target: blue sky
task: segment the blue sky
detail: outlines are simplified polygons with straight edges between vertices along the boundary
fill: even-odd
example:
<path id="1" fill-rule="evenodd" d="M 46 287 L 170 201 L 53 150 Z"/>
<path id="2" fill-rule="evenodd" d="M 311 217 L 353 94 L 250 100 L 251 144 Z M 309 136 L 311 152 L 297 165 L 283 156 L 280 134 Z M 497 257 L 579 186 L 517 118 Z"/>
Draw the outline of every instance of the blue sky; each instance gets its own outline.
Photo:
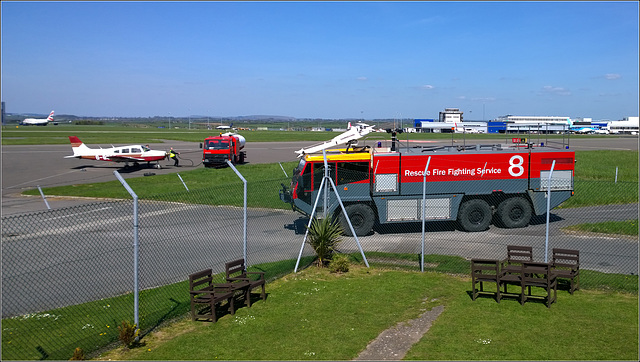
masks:
<path id="1" fill-rule="evenodd" d="M 638 115 L 639 83 L 638 2 L 205 2 L 1 2 L 2 98 L 9 113 L 37 112 L 91 116 L 175 116 L 202 115 L 219 116 L 278 115 L 302 118 L 436 118 L 444 108 L 460 108 L 466 120 L 489 120 L 506 114 L 581 117 L 615 120 Z"/>

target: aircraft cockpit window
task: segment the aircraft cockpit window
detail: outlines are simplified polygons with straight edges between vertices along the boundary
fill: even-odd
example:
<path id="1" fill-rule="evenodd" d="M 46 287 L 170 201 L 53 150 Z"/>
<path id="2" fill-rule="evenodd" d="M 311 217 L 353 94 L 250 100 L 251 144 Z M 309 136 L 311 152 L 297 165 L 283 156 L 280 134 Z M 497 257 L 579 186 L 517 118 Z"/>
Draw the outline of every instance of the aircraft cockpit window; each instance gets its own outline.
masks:
<path id="1" fill-rule="evenodd" d="M 119 153 L 119 150 L 115 150 L 114 153 L 117 153 L 115 154 Z"/>
<path id="2" fill-rule="evenodd" d="M 131 151 L 133 153 L 141 153 L 141 150 L 138 148 L 132 148 Z"/>
<path id="3" fill-rule="evenodd" d="M 125 153 L 129 153 L 129 149 L 122 149 L 122 153 L 124 154 Z"/>
<path id="4" fill-rule="evenodd" d="M 150 151 L 150 148 L 146 146 L 144 146 L 142 147 L 144 152 L 146 152 Z"/>

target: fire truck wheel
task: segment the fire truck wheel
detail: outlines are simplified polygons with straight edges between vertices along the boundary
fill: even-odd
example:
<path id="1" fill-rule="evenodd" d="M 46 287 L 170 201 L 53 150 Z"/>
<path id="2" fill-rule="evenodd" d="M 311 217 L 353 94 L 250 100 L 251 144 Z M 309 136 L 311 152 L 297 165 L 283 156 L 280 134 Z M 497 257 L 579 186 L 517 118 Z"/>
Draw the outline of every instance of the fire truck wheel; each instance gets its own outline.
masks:
<path id="1" fill-rule="evenodd" d="M 532 210 L 530 204 L 523 197 L 513 197 L 505 200 L 500 203 L 497 209 L 497 216 L 502 227 L 509 228 L 521 228 L 527 226 L 531 220 Z"/>
<path id="2" fill-rule="evenodd" d="M 370 233 L 373 227 L 375 219 L 375 215 L 372 209 L 368 205 L 362 204 L 353 204 L 345 206 L 346 213 L 348 215 L 354 230 L 357 236 L 364 236 Z M 341 211 L 339 219 L 342 227 L 346 236 L 353 236 L 350 229 L 347 221 L 342 212 Z"/>
<path id="3" fill-rule="evenodd" d="M 488 203 L 480 199 L 472 199 L 463 203 L 460 207 L 457 220 L 464 231 L 471 232 L 483 231 L 488 228 L 492 218 L 491 208 Z"/>

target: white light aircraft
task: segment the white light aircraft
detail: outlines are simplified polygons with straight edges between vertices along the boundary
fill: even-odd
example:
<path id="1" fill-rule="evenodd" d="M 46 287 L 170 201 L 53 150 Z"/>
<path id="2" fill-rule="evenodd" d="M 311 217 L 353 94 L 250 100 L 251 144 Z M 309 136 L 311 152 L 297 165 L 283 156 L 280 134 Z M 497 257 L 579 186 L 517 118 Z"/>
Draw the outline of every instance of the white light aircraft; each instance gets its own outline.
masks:
<path id="1" fill-rule="evenodd" d="M 23 120 L 20 124 L 23 125 L 31 125 L 46 126 L 49 122 L 53 122 L 54 125 L 57 125 L 57 122 L 54 122 L 54 111 L 52 110 L 47 118 L 41 119 L 31 118 L 27 118 Z"/>
<path id="2" fill-rule="evenodd" d="M 87 147 L 77 136 L 69 136 L 73 152 L 73 156 L 65 156 L 65 158 L 74 158 L 101 161 L 124 162 L 127 168 L 129 162 L 133 162 L 134 166 L 138 166 L 138 162 L 147 162 L 148 166 L 151 162 L 156 161 L 156 168 L 161 168 L 159 161 L 165 159 L 168 154 L 164 151 L 152 150 L 144 145 L 130 145 L 115 147 L 104 149 L 94 149 Z"/>

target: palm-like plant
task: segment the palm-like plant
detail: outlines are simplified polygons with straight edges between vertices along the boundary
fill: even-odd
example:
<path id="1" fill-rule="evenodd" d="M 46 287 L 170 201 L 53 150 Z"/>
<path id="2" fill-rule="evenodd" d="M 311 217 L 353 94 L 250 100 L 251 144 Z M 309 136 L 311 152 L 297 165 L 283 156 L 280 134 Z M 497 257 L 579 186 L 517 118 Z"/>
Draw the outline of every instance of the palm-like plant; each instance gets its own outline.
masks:
<path id="1" fill-rule="evenodd" d="M 338 221 L 330 217 L 327 217 L 322 219 L 314 218 L 308 230 L 308 234 L 307 241 L 315 251 L 318 257 L 318 265 L 321 267 L 325 265 L 329 260 L 338 243 L 342 241 L 342 237 L 343 229 Z"/>

